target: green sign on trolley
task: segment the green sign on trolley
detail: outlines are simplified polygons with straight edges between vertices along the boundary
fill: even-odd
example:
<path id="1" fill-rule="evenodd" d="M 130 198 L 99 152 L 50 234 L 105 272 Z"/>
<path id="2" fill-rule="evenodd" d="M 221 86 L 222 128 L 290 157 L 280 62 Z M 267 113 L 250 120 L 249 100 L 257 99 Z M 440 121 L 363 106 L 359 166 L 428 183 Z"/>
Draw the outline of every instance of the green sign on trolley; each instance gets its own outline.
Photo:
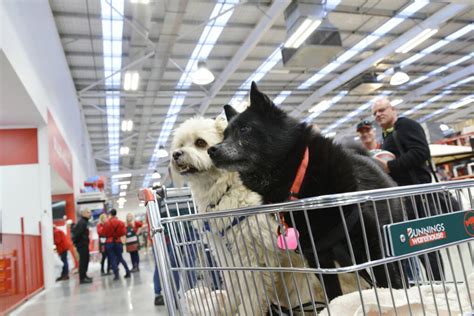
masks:
<path id="1" fill-rule="evenodd" d="M 466 211 L 461 211 L 413 220 L 394 224 L 384 225 L 384 231 L 386 238 L 388 255 L 392 256 L 396 256 L 408 254 L 418 251 L 430 249 L 434 247 L 445 245 L 455 242 L 463 241 L 474 240 L 474 210 L 468 210 Z"/>

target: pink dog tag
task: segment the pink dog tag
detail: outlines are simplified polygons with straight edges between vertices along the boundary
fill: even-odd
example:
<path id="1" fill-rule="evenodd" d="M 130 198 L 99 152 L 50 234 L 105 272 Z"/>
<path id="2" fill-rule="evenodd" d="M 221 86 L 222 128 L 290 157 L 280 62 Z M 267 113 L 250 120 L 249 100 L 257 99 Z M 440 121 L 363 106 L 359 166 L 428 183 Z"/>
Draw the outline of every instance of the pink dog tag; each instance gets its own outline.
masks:
<path id="1" fill-rule="evenodd" d="M 282 234 L 278 235 L 278 239 L 277 243 L 279 248 L 283 250 L 290 249 L 288 250 L 293 250 L 297 249 L 298 243 L 299 235 L 298 231 L 294 228 L 287 228 L 285 231 L 284 235 Z M 286 239 L 286 244 L 285 242 Z"/>

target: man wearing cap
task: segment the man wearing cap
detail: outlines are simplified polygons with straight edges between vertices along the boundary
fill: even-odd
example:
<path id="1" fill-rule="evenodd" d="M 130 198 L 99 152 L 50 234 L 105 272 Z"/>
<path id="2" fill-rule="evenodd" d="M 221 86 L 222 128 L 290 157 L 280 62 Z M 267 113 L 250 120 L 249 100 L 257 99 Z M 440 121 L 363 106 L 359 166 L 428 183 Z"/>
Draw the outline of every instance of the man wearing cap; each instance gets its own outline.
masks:
<path id="1" fill-rule="evenodd" d="M 357 126 L 357 132 L 361 141 L 366 148 L 370 151 L 378 149 L 380 149 L 380 143 L 377 142 L 376 138 L 375 129 L 372 123 L 373 122 L 367 121 L 369 120 L 365 120 L 360 122 Z"/>

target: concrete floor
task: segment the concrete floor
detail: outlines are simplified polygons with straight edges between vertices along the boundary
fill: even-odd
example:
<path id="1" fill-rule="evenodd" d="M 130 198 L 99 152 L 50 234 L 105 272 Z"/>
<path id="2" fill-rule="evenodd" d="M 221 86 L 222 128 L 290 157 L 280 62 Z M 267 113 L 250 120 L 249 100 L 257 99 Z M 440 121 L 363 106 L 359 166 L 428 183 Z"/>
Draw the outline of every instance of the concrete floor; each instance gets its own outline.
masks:
<path id="1" fill-rule="evenodd" d="M 80 285 L 76 274 L 68 281 L 57 282 L 54 287 L 39 294 L 11 313 L 11 315 L 33 316 L 52 315 L 146 315 L 168 315 L 164 306 L 154 306 L 153 276 L 154 268 L 152 253 L 147 254 L 140 252 L 140 272 L 133 273 L 131 279 L 123 279 L 124 271 L 121 266 L 121 280 L 113 282 L 113 276 L 100 276 L 100 264 L 96 262 L 91 263 L 89 267 L 89 275 L 93 277 L 93 283 Z M 125 258 L 128 264 L 131 258 L 125 253 Z"/>

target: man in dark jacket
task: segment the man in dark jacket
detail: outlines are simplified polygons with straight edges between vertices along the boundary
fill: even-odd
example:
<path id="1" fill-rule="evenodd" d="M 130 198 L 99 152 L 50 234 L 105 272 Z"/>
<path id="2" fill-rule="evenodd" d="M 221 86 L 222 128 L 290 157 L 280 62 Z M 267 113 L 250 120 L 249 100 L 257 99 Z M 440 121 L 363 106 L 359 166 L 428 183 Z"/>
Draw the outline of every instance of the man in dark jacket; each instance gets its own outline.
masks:
<path id="1" fill-rule="evenodd" d="M 405 117 L 399 117 L 396 110 L 387 99 L 381 99 L 376 101 L 372 107 L 372 111 L 376 122 L 383 128 L 383 140 L 382 149 L 389 151 L 395 155 L 396 159 L 389 161 L 378 159 L 388 174 L 401 186 L 427 183 L 431 183 L 431 175 L 427 165 L 427 161 L 431 161 L 430 151 L 427 139 L 424 131 L 421 125 L 415 121 Z M 419 257 L 427 270 L 431 270 L 432 279 L 441 280 L 441 272 L 443 268 L 441 257 L 438 252 L 432 252 L 427 255 L 430 265 L 428 266 L 424 255 Z M 416 206 L 407 199 L 406 208 L 409 219 L 429 216 L 426 205 L 419 195 L 414 199 Z M 411 264 L 407 271 L 410 276 L 417 262 Z M 437 209 L 428 207 L 428 209 Z"/>
<path id="2" fill-rule="evenodd" d="M 91 216 L 90 210 L 86 209 L 81 211 L 81 218 L 74 227 L 73 232 L 73 241 L 76 248 L 79 254 L 79 276 L 81 284 L 88 283 L 92 283 L 92 278 L 88 277 L 87 274 L 88 267 L 90 254 L 89 253 L 89 235 L 88 222 Z"/>
<path id="3" fill-rule="evenodd" d="M 430 151 L 424 130 L 420 124 L 413 120 L 404 117 L 398 118 L 397 112 L 387 99 L 380 99 L 374 103 L 372 110 L 375 120 L 383 128 L 383 140 L 382 149 L 392 152 L 396 157 L 396 159 L 389 161 L 380 160 L 385 169 L 400 186 L 414 184 L 431 183 L 431 176 L 426 164 L 427 161 L 431 160 Z M 396 131 L 396 138 L 401 148 L 398 147 L 394 136 L 394 131 Z"/>

